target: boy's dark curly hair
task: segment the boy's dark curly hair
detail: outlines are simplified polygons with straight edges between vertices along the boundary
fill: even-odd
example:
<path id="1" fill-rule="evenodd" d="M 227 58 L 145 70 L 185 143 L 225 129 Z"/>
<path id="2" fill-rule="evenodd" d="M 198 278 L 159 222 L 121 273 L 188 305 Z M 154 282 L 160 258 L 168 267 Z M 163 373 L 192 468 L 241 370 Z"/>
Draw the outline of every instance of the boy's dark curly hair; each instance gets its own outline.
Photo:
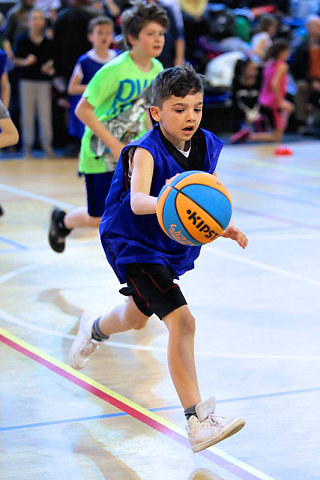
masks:
<path id="1" fill-rule="evenodd" d="M 162 107 L 163 102 L 172 96 L 183 97 L 190 94 L 192 95 L 203 91 L 202 76 L 196 72 L 190 63 L 185 65 L 168 68 L 159 73 L 153 82 L 152 87 L 152 102 L 154 106 Z"/>
<path id="2" fill-rule="evenodd" d="M 146 2 L 139 0 L 132 0 L 132 7 L 124 11 L 121 16 L 121 27 L 126 45 L 128 49 L 131 49 L 132 47 L 128 38 L 128 34 L 137 39 L 140 32 L 148 22 L 154 22 L 160 24 L 166 31 L 169 27 L 169 20 L 167 16 L 166 11 L 155 3 L 152 2 L 148 4 Z"/>

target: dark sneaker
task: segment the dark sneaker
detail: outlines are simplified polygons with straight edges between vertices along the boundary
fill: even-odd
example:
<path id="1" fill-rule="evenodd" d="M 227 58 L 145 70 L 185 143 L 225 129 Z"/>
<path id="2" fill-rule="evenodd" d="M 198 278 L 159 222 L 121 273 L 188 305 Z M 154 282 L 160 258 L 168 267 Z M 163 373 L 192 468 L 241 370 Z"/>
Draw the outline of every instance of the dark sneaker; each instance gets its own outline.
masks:
<path id="1" fill-rule="evenodd" d="M 4 211 L 0 203 L 0 216 L 3 216 L 4 215 Z"/>
<path id="2" fill-rule="evenodd" d="M 62 253 L 65 248 L 65 237 L 72 231 L 65 227 L 63 223 L 63 219 L 66 214 L 64 211 L 59 208 L 55 208 L 52 213 L 51 216 L 48 237 L 49 244 L 52 249 L 58 253 Z"/>

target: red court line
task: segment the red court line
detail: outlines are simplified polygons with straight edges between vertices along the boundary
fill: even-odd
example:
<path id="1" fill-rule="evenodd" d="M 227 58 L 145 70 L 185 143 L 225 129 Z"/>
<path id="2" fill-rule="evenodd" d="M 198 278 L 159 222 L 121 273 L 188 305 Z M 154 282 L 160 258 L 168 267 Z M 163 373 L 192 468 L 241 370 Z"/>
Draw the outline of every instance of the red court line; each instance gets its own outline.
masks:
<path id="1" fill-rule="evenodd" d="M 189 449 L 190 445 L 187 438 L 157 421 L 118 399 L 113 397 L 105 392 L 81 379 L 53 363 L 12 340 L 0 334 L 0 339 L 3 343 L 35 361 L 94 395 L 133 417 L 152 428 L 176 441 Z M 216 454 L 210 450 L 204 450 L 196 455 L 201 455 L 243 480 L 261 480 L 262 476 L 257 476 L 248 471 Z"/>

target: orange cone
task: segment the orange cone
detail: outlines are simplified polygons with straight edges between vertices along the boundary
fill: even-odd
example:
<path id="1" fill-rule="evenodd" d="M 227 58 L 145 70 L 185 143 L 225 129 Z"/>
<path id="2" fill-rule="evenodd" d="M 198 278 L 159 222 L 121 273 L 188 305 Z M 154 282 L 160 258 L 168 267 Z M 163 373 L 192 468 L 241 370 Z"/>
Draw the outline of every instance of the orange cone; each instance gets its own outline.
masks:
<path id="1" fill-rule="evenodd" d="M 284 145 L 281 145 L 277 147 L 274 152 L 275 155 L 292 155 L 293 153 L 293 152 L 288 146 Z"/>

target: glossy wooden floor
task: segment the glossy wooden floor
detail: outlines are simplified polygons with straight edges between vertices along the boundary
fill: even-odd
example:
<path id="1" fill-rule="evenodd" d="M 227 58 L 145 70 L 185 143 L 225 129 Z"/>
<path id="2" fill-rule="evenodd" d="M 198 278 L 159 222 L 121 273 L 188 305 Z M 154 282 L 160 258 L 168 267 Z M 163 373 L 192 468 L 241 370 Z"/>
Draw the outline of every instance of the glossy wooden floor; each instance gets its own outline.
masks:
<path id="1" fill-rule="evenodd" d="M 166 361 L 167 331 L 157 317 L 142 331 L 114 335 L 109 343 L 101 348 L 82 372 L 75 372 L 68 365 L 69 349 L 83 309 L 105 311 L 123 300 L 116 280 L 104 258 L 97 232 L 86 230 L 71 233 L 64 255 L 54 254 L 47 245 L 48 218 L 54 204 L 68 209 L 85 203 L 84 180 L 77 178 L 77 160 L 0 159 L 0 200 L 6 215 L 0 218 L 0 478 L 4 480 L 139 480 L 227 480 L 244 479 L 315 480 L 320 478 L 319 446 L 320 442 L 320 326 L 320 168 L 319 141 L 291 143 L 293 156 L 274 156 L 274 146 L 225 146 L 217 172 L 231 192 L 234 205 L 234 221 L 248 234 L 249 246 L 245 252 L 228 240 L 220 239 L 205 247 L 195 269 L 182 278 L 181 285 L 197 321 L 196 345 L 198 374 L 203 398 L 216 395 L 217 415 L 241 415 L 248 423 L 241 432 L 202 454 L 193 454 L 187 445 L 184 428 L 184 416 L 169 376 Z"/>

